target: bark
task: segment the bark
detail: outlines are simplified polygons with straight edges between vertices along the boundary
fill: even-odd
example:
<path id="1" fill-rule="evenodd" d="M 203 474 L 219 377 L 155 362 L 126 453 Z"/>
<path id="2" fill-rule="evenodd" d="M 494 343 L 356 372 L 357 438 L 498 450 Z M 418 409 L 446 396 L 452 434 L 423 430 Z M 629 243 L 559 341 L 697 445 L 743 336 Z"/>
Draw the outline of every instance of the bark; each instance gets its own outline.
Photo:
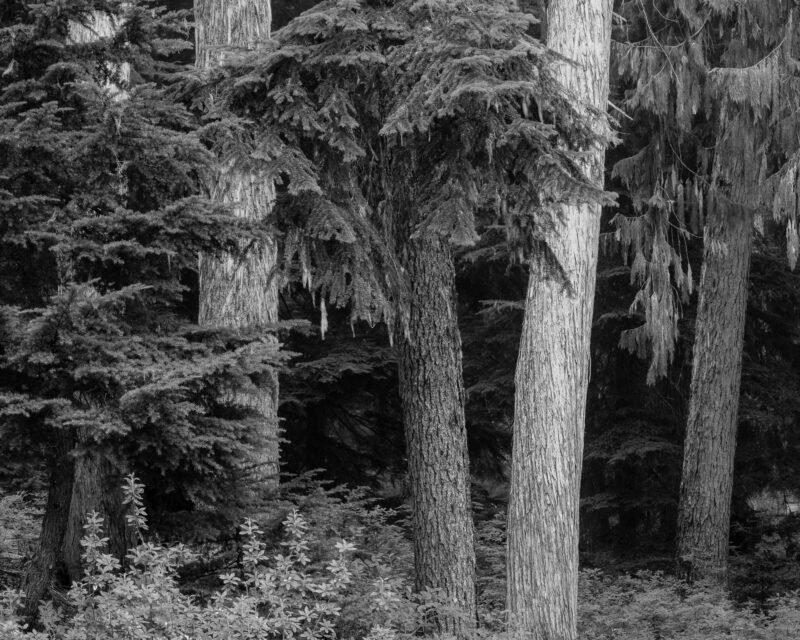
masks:
<path id="1" fill-rule="evenodd" d="M 277 258 L 277 246 L 271 242 L 249 252 L 244 259 L 228 255 L 220 257 L 201 256 L 199 264 L 200 278 L 200 297 L 199 324 L 237 328 L 272 325 L 278 321 L 278 291 L 274 275 Z M 206 68 L 221 63 L 227 53 L 235 49 L 252 50 L 270 38 L 271 9 L 269 0 L 195 0 L 196 38 L 196 66 Z M 258 456 L 258 480 L 269 489 L 277 486 L 279 477 L 278 378 L 276 371 L 268 371 L 259 382 L 259 394 L 234 394 L 222 400 L 253 409 L 259 417 L 262 448 Z M 260 219 L 268 215 L 275 197 L 274 186 L 231 161 L 221 163 L 216 182 L 211 189 L 211 196 L 218 201 L 231 204 L 235 216 L 252 219 Z"/>
<path id="2" fill-rule="evenodd" d="M 63 546 L 63 561 L 70 581 L 79 580 L 84 574 L 81 556 L 83 551 L 80 542 L 84 535 L 84 526 L 88 512 L 95 511 L 103 517 L 103 535 L 108 538 L 107 551 L 123 564 L 129 549 L 134 546 L 133 533 L 129 530 L 125 517 L 128 511 L 123 502 L 122 485 L 123 475 L 92 442 L 85 431 L 81 430 L 78 435 L 78 448 L 73 451 L 74 461 L 74 470 L 71 497 L 66 531 Z"/>
<path id="3" fill-rule="evenodd" d="M 25 569 L 22 581 L 22 590 L 25 594 L 25 602 L 22 614 L 30 624 L 35 623 L 38 615 L 38 608 L 40 601 L 47 599 L 59 573 L 66 582 L 66 577 L 63 564 L 63 544 L 67 526 L 72 491 L 73 471 L 72 458 L 68 455 L 72 444 L 67 437 L 60 434 L 56 439 L 49 471 L 49 480 L 48 495 L 38 547 Z"/>
<path id="4" fill-rule="evenodd" d="M 693 356 L 693 369 L 679 502 L 676 565 L 678 575 L 688 580 L 707 579 L 724 584 L 727 580 L 729 529 L 745 318 L 752 235 L 753 209 L 736 206 L 736 213 L 716 206 L 708 212 Z"/>
<path id="5" fill-rule="evenodd" d="M 475 625 L 476 611 L 474 533 L 471 507 L 468 458 L 464 410 L 461 343 L 457 322 L 454 288 L 455 274 L 452 254 L 446 238 L 414 238 L 409 243 L 406 267 L 411 289 L 409 336 L 400 346 L 400 388 L 406 437 L 412 504 L 416 589 L 439 588 L 447 601 L 456 607 L 457 615 L 442 614 L 439 623 L 444 630 L 462 635 Z"/>
<path id="6" fill-rule="evenodd" d="M 600 218 L 599 205 L 562 206 L 562 216 L 546 239 L 569 279 L 569 287 L 551 277 L 543 266 L 532 261 L 516 375 L 515 407 L 510 498 L 508 521 L 508 605 L 512 629 L 537 640 L 575 640 L 577 634 L 578 539 L 579 495 L 592 320 Z M 572 65 L 562 64 L 557 71 L 560 81 L 580 98 L 604 112 L 607 101 L 612 6 L 610 0 L 550 0 L 547 12 L 547 45 L 576 63 Z M 586 175 L 602 186 L 604 148 L 595 148 L 584 166 Z"/>

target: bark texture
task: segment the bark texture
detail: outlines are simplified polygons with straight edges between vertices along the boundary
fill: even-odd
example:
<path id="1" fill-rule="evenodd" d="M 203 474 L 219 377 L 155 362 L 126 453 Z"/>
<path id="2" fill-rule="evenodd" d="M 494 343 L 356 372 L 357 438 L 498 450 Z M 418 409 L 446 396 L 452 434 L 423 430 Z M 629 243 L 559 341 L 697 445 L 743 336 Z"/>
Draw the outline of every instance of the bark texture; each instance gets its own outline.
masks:
<path id="1" fill-rule="evenodd" d="M 268 243 L 249 252 L 244 259 L 232 256 L 214 257 L 200 256 L 200 296 L 199 323 L 203 325 L 233 327 L 267 326 L 278 321 L 278 294 L 275 273 L 277 249 L 274 243 Z M 252 50 L 270 38 L 271 8 L 269 0 L 195 0 L 196 42 L 196 66 L 205 68 L 221 63 L 227 53 L 237 49 Z M 227 161 L 220 164 L 217 180 L 210 190 L 211 197 L 218 201 L 231 204 L 235 216 L 252 219 L 260 219 L 268 215 L 275 197 L 274 185 L 249 172 L 235 161 Z M 278 373 L 271 370 L 259 384 L 258 394 L 238 394 L 222 399 L 253 409 L 260 417 L 263 446 L 259 460 L 258 480 L 269 488 L 277 486 L 279 478 Z"/>
<path id="2" fill-rule="evenodd" d="M 678 575 L 688 580 L 707 579 L 722 583 L 727 581 L 730 516 L 747 292 L 752 237 L 753 209 L 737 206 L 738 212 L 716 207 L 708 212 L 705 239 L 704 259 L 700 283 L 690 400 L 685 441 L 679 504 L 676 561 Z"/>
<path id="3" fill-rule="evenodd" d="M 563 206 L 561 219 L 546 239 L 569 279 L 569 288 L 549 276 L 545 268 L 532 261 L 516 376 L 511 488 L 508 521 L 508 604 L 512 629 L 536 640 L 574 640 L 577 636 L 578 542 L 579 494 L 587 388 L 589 373 L 590 343 L 601 208 L 597 205 Z M 558 71 L 559 80 L 578 97 L 604 112 L 607 101 L 612 6 L 610 0 L 550 0 L 547 12 L 547 45 L 573 61 L 574 65 L 561 64 Z M 583 169 L 598 185 L 602 184 L 604 149 L 596 148 Z"/>
<path id="4" fill-rule="evenodd" d="M 84 534 L 84 526 L 88 512 L 95 511 L 103 518 L 103 535 L 108 538 L 107 551 L 123 564 L 128 550 L 134 545 L 133 534 L 129 529 L 125 517 L 128 511 L 123 502 L 122 489 L 123 475 L 105 456 L 84 430 L 78 432 L 78 447 L 71 453 L 74 457 L 72 489 L 66 530 L 63 545 L 63 560 L 69 580 L 76 581 L 84 575 L 81 557 L 83 551 L 80 542 Z"/>
<path id="5" fill-rule="evenodd" d="M 403 410 L 412 500 L 416 589 L 438 588 L 462 615 L 444 615 L 440 621 L 444 630 L 461 635 L 474 626 L 476 613 L 474 533 L 471 506 L 468 456 L 465 424 L 461 345 L 455 305 L 455 274 L 452 253 L 446 238 L 414 238 L 410 243 L 406 268 L 411 287 L 410 336 L 400 346 L 400 388 Z"/>
<path id="6" fill-rule="evenodd" d="M 50 465 L 48 494 L 38 546 L 33 556 L 26 566 L 22 581 L 22 590 L 25 594 L 23 615 L 30 624 L 36 623 L 40 601 L 48 599 L 51 588 L 60 572 L 66 583 L 66 575 L 62 553 L 64 539 L 66 532 L 72 492 L 73 474 L 73 463 L 69 453 L 72 445 L 69 438 L 63 435 L 56 436 Z"/>

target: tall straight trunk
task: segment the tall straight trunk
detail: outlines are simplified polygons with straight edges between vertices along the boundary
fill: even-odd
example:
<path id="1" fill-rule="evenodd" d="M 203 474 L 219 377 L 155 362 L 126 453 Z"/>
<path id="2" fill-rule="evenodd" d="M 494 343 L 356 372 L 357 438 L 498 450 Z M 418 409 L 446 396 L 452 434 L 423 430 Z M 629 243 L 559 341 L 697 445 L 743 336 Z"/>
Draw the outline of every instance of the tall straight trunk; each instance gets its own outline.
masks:
<path id="1" fill-rule="evenodd" d="M 72 447 L 71 438 L 61 433 L 55 437 L 55 445 L 50 452 L 52 456 L 49 467 L 49 479 L 48 494 L 38 546 L 25 569 L 22 581 L 22 590 L 26 596 L 22 614 L 31 625 L 38 617 L 39 602 L 47 598 L 58 574 L 66 572 L 63 562 L 63 544 L 67 528 L 73 484 L 73 463 L 69 453 Z"/>
<path id="2" fill-rule="evenodd" d="M 237 328 L 269 325 L 278 322 L 278 292 L 274 274 L 277 258 L 276 245 L 270 242 L 249 252 L 244 260 L 233 256 L 214 257 L 200 256 L 200 298 L 199 321 L 201 325 Z M 271 8 L 269 0 L 195 0 L 196 42 L 196 65 L 203 69 L 221 63 L 226 53 L 233 49 L 253 50 L 270 37 L 271 21 Z M 268 371 L 259 382 L 256 394 L 238 393 L 222 400 L 250 408 L 257 413 L 262 446 L 257 460 L 259 467 L 258 480 L 270 489 L 278 485 L 279 478 L 278 377 L 276 371 Z M 260 220 L 268 215 L 275 198 L 274 184 L 250 173 L 235 161 L 222 161 L 216 180 L 210 191 L 215 200 L 232 205 L 234 216 Z"/>
<path id="3" fill-rule="evenodd" d="M 508 605 L 512 629 L 538 640 L 575 640 L 577 634 L 578 539 L 579 495 L 592 320 L 600 218 L 600 205 L 561 206 L 562 215 L 546 239 L 569 280 L 569 287 L 547 275 L 545 268 L 532 261 L 516 375 L 515 406 L 511 483 L 508 522 Z M 575 61 L 574 65 L 561 64 L 557 71 L 560 81 L 578 97 L 604 112 L 607 101 L 612 6 L 610 0 L 550 0 L 547 12 L 547 46 Z M 602 187 L 604 148 L 595 148 L 583 167 L 587 176 Z"/>
<path id="4" fill-rule="evenodd" d="M 693 368 L 679 501 L 676 564 L 678 575 L 688 580 L 707 579 L 724 584 L 727 580 L 729 529 L 745 318 L 754 210 L 747 207 L 736 207 L 734 211 L 718 206 L 708 211 L 693 356 Z"/>
<path id="5" fill-rule="evenodd" d="M 95 511 L 103 518 L 104 534 L 108 538 L 107 551 L 122 562 L 133 541 L 125 519 L 126 509 L 122 502 L 122 474 L 103 454 L 101 446 L 92 438 L 92 434 L 86 428 L 78 428 L 75 434 L 76 446 L 69 454 L 72 459 L 73 477 L 68 519 L 63 544 L 63 561 L 69 579 L 74 582 L 83 576 L 81 557 L 83 550 L 80 542 L 84 535 L 84 526 L 88 512 Z M 70 39 L 76 43 L 93 42 L 100 38 L 112 38 L 119 28 L 119 19 L 104 12 L 94 12 L 88 24 L 70 23 Z M 124 63 L 110 68 L 122 85 L 107 80 L 105 90 L 118 102 L 126 100 L 128 96 L 125 86 L 130 77 L 130 64 Z M 122 181 L 117 185 L 118 193 L 123 197 L 127 195 L 127 185 Z M 83 404 L 96 408 L 96 402 L 84 397 Z"/>
<path id="6" fill-rule="evenodd" d="M 461 635 L 474 626 L 476 614 L 474 534 L 471 507 L 468 452 L 465 427 L 461 343 L 455 304 L 455 269 L 451 250 L 447 240 L 440 237 L 411 239 L 405 264 L 411 287 L 409 338 L 400 346 L 400 387 L 411 485 L 416 589 L 439 588 L 447 600 L 459 610 L 459 616 L 443 615 L 440 620 L 443 629 Z"/>

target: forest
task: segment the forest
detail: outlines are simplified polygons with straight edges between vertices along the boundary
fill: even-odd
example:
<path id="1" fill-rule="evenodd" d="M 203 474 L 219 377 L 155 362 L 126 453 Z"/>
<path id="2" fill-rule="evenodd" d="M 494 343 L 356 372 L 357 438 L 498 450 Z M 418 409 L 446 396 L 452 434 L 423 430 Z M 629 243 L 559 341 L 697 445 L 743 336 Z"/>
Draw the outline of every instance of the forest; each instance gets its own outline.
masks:
<path id="1" fill-rule="evenodd" d="M 0 640 L 489 640 L 800 640 L 800 274 L 800 3 L 792 0 L 1 0 L 0 5 Z"/>

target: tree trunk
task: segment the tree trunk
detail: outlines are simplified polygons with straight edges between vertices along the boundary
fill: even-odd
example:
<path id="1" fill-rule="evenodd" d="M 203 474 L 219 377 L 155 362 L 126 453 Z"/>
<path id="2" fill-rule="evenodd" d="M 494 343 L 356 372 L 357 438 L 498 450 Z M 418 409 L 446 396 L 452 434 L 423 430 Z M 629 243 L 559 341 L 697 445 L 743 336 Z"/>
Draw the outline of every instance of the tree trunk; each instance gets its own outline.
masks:
<path id="1" fill-rule="evenodd" d="M 25 602 L 22 614 L 29 624 L 35 623 L 38 616 L 38 607 L 40 602 L 48 597 L 52 586 L 59 572 L 63 572 L 63 544 L 67 526 L 72 491 L 73 473 L 73 463 L 69 453 L 72 445 L 69 438 L 58 433 L 50 465 L 48 495 L 38 547 L 25 569 L 22 582 L 22 590 L 25 594 Z"/>
<path id="2" fill-rule="evenodd" d="M 128 511 L 123 502 L 122 485 L 123 475 L 106 457 L 85 431 L 81 429 L 78 434 L 78 448 L 73 451 L 74 459 L 74 470 L 71 496 L 67 526 L 63 547 L 63 559 L 69 579 L 73 581 L 79 580 L 84 574 L 81 556 L 83 551 L 80 542 L 84 535 L 84 525 L 89 512 L 94 511 L 103 517 L 103 528 L 104 536 L 108 537 L 107 551 L 123 564 L 128 550 L 134 545 L 133 535 L 128 526 L 125 517 Z"/>
<path id="3" fill-rule="evenodd" d="M 707 579 L 723 584 L 727 582 L 729 527 L 745 320 L 752 235 L 753 209 L 739 206 L 735 212 L 718 206 L 709 209 L 705 234 L 704 259 L 700 283 L 690 399 L 679 502 L 676 565 L 678 575 L 688 580 Z"/>
<path id="4" fill-rule="evenodd" d="M 244 260 L 231 256 L 216 257 L 200 256 L 200 298 L 199 321 L 200 325 L 232 327 L 266 326 L 278 322 L 278 291 L 274 274 L 278 250 L 273 242 L 249 251 Z M 195 0 L 196 65 L 203 69 L 221 63 L 226 53 L 234 49 L 252 50 L 270 38 L 271 9 L 269 0 Z M 258 414 L 263 445 L 257 461 L 259 466 L 258 479 L 265 487 L 274 488 L 279 480 L 278 375 L 270 370 L 259 382 L 259 392 L 255 394 L 238 393 L 222 400 L 250 408 Z M 268 215 L 275 197 L 274 185 L 240 167 L 235 160 L 220 163 L 216 182 L 211 189 L 211 196 L 218 201 L 231 204 L 235 216 L 260 220 Z"/>
<path id="5" fill-rule="evenodd" d="M 589 375 L 590 342 L 600 221 L 600 205 L 562 206 L 560 218 L 546 239 L 569 280 L 568 288 L 548 275 L 546 268 L 532 260 L 516 375 L 515 408 L 508 529 L 508 605 L 512 629 L 538 640 L 574 640 L 577 636 L 578 542 L 579 494 L 587 387 Z M 560 65 L 557 74 L 563 84 L 588 103 L 604 112 L 607 101 L 612 6 L 610 0 L 550 0 L 547 12 L 547 45 L 576 63 Z M 584 168 L 587 176 L 602 186 L 604 148 L 595 148 Z"/>
<path id="6" fill-rule="evenodd" d="M 455 273 L 452 254 L 447 239 L 437 237 L 411 239 L 406 267 L 411 289 L 409 339 L 402 342 L 400 349 L 400 387 L 406 438 L 412 502 L 416 589 L 435 588 L 459 611 L 459 615 L 442 615 L 439 622 L 444 630 L 461 635 L 474 626 L 476 617 L 475 558 L 464 406 L 461 344 L 454 297 Z"/>

